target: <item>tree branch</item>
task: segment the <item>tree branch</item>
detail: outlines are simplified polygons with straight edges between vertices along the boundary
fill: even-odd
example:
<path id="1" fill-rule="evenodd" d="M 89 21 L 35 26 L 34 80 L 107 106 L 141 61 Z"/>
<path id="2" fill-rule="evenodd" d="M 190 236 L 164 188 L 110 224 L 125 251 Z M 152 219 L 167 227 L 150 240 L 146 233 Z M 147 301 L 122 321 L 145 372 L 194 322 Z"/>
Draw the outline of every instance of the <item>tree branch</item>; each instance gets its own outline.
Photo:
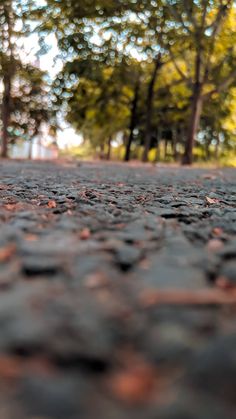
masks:
<path id="1" fill-rule="evenodd" d="M 229 7 L 230 6 L 232 5 L 233 1 L 234 0 L 227 0 L 226 4 L 223 4 L 223 0 L 221 0 L 221 4 L 219 7 L 218 14 L 217 12 L 216 18 L 211 24 L 206 27 L 206 31 L 207 30 L 213 29 L 213 34 L 215 31 L 217 35 L 217 33 L 219 25 L 220 24 L 222 19 L 225 15 L 226 14 Z"/>
<path id="2" fill-rule="evenodd" d="M 176 8 L 167 1 L 167 6 L 170 11 L 170 12 L 175 19 L 181 24 L 184 29 L 188 31 L 188 33 L 192 35 L 192 31 L 190 30 L 188 26 L 187 27 L 180 13 L 177 12 Z"/>
<path id="3" fill-rule="evenodd" d="M 236 76 L 236 68 L 235 68 L 218 86 L 209 92 L 205 94 L 202 96 L 203 100 L 205 100 L 211 98 L 212 95 L 215 94 L 219 93 L 225 90 L 226 88 L 230 86 L 230 85 L 233 81 Z"/>
<path id="4" fill-rule="evenodd" d="M 211 37 L 212 40 L 210 48 L 208 54 L 207 61 L 205 66 L 204 77 L 204 81 L 206 81 L 207 80 L 210 68 L 211 58 L 214 53 L 216 39 L 220 29 L 222 21 L 227 13 L 228 7 L 232 4 L 232 0 L 228 0 L 226 5 L 225 3 L 225 5 L 222 4 L 223 0 L 221 0 L 221 5 L 217 14 L 217 16 L 212 26 L 213 30 Z"/>
<path id="5" fill-rule="evenodd" d="M 171 48 L 169 48 L 169 52 L 171 57 L 171 62 L 173 62 L 175 68 L 179 75 L 180 75 L 181 79 L 186 80 L 187 80 L 187 75 L 185 75 L 183 71 L 182 71 L 177 63 L 174 55 L 171 50 Z"/>
<path id="6" fill-rule="evenodd" d="M 198 25 L 193 13 L 191 11 L 190 5 L 190 1 L 188 0 L 183 0 L 184 5 L 186 13 L 190 22 L 191 22 L 195 30 L 199 29 L 198 28 Z"/>

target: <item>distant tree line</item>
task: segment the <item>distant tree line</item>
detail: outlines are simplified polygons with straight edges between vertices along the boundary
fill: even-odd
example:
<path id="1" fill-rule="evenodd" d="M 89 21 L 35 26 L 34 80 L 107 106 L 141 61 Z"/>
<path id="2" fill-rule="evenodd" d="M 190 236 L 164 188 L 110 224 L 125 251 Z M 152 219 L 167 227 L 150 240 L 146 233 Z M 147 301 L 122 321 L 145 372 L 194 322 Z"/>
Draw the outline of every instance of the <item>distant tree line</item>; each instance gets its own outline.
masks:
<path id="1" fill-rule="evenodd" d="M 64 113 L 66 119 L 94 149 L 110 159 L 112 142 L 117 138 L 121 139 L 124 151 L 122 158 L 126 161 L 135 156 L 137 147 L 142 151 L 141 160 L 147 162 L 151 152 L 154 159 L 178 160 L 185 164 L 192 164 L 195 145 L 208 160 L 212 155 L 216 159 L 222 154 L 236 148 L 236 5 L 234 0 L 109 0 L 82 0 L 47 0 L 39 6 L 36 1 L 0 0 L 0 18 L 4 23 L 0 38 L 2 46 L 0 75 L 4 87 L 2 95 L 2 154 L 10 137 L 9 128 L 27 119 L 32 120 L 33 128 L 29 125 L 19 127 L 25 132 L 37 130 L 43 120 L 48 120 L 51 124 L 56 114 Z M 48 34 L 55 34 L 63 63 L 63 68 L 53 81 L 49 95 L 45 76 L 38 70 L 22 65 L 13 38 L 25 35 L 30 29 L 30 22 L 37 22 L 37 31 L 42 49 L 46 47 Z M 15 35 L 15 21 L 23 22 L 21 29 Z M 21 86 L 25 85 L 25 77 L 28 84 L 27 94 Z M 40 109 L 41 97 L 47 100 Z M 39 88 L 35 97 L 33 86 Z"/>

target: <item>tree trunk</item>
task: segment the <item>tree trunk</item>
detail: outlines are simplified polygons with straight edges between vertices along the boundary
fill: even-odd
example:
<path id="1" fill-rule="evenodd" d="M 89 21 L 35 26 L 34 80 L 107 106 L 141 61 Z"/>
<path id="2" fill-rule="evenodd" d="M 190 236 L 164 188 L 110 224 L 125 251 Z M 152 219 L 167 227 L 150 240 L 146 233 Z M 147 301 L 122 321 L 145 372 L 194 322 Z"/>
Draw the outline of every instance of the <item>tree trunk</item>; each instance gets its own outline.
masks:
<path id="1" fill-rule="evenodd" d="M 202 74 L 201 76 L 202 68 L 202 54 L 203 48 L 201 43 L 201 39 L 199 39 L 197 47 L 197 51 L 195 61 L 195 75 L 194 80 L 192 100 L 191 113 L 188 130 L 186 143 L 185 146 L 185 150 L 182 161 L 182 165 L 191 165 L 193 160 L 193 150 L 194 144 L 198 130 L 202 109 L 203 100 L 202 95 L 202 90 L 204 81 L 202 79 Z"/>
<path id="2" fill-rule="evenodd" d="M 102 161 L 104 158 L 104 150 L 105 148 L 104 143 L 101 143 L 100 148 L 99 157 Z"/>
<path id="3" fill-rule="evenodd" d="M 156 145 L 156 153 L 155 162 L 158 162 L 160 159 L 160 147 L 161 135 L 161 131 L 159 127 L 157 127 L 156 140 L 157 138 Z"/>
<path id="4" fill-rule="evenodd" d="M 168 152 L 168 141 L 166 138 L 164 141 L 164 161 L 166 161 Z"/>
<path id="5" fill-rule="evenodd" d="M 206 138 L 205 141 L 205 153 L 206 161 L 209 161 L 211 156 L 210 151 L 211 140 Z"/>
<path id="6" fill-rule="evenodd" d="M 129 161 L 130 159 L 131 146 L 133 141 L 134 135 L 134 130 L 136 125 L 137 113 L 137 108 L 139 97 L 140 82 L 139 79 L 136 83 L 135 88 L 134 97 L 132 102 L 131 119 L 130 123 L 129 136 L 127 140 L 124 161 Z"/>
<path id="7" fill-rule="evenodd" d="M 3 37 L 2 42 L 5 47 L 5 58 L 6 62 L 3 61 L 2 67 L 3 75 L 2 79 L 3 85 L 2 110 L 1 119 L 2 117 L 2 139 L 1 158 L 7 158 L 8 156 L 9 133 L 8 131 L 10 123 L 11 115 L 11 100 L 12 80 L 15 70 L 15 65 L 13 62 L 13 52 L 14 48 L 12 40 L 13 26 L 12 0 L 7 3 L 3 4 L 3 9 L 5 20 L 5 24 L 6 28 L 3 33 Z"/>
<path id="8" fill-rule="evenodd" d="M 154 89 L 157 76 L 158 72 L 162 65 L 161 59 L 161 55 L 159 54 L 156 58 L 152 76 L 148 86 L 148 91 L 146 109 L 146 124 L 144 138 L 144 150 L 143 154 L 142 159 L 143 162 L 147 162 L 148 158 L 148 154 L 150 147 L 151 143 L 152 123 L 153 107 Z"/>
<path id="9" fill-rule="evenodd" d="M 32 151 L 33 145 L 32 140 L 33 139 L 29 140 L 29 144 L 27 145 L 29 145 L 28 150 L 28 159 L 31 160 L 32 160 Z"/>
<path id="10" fill-rule="evenodd" d="M 216 139 L 215 150 L 215 154 L 214 152 L 215 156 L 215 159 L 218 160 L 219 158 L 219 152 L 220 140 L 220 136 L 218 132 Z"/>
<path id="11" fill-rule="evenodd" d="M 177 130 L 175 126 L 172 130 L 172 150 L 173 156 L 175 163 L 177 160 L 177 156 L 178 158 L 177 153 Z"/>
<path id="12" fill-rule="evenodd" d="M 201 85 L 197 84 L 195 85 L 194 94 L 192 100 L 192 108 L 189 126 L 187 136 L 184 155 L 182 160 L 182 164 L 187 165 L 191 165 L 193 161 L 193 149 L 199 125 L 202 109 Z"/>
<path id="13" fill-rule="evenodd" d="M 111 135 L 108 140 L 107 147 L 108 147 L 107 150 L 106 160 L 108 160 L 108 162 L 111 158 L 111 150 L 112 146 L 111 145 L 112 139 Z"/>
<path id="14" fill-rule="evenodd" d="M 11 112 L 11 108 L 10 104 L 11 100 L 11 78 L 9 74 L 5 74 L 3 78 L 3 83 L 4 89 L 2 103 L 2 145 L 1 156 L 2 158 L 6 158 L 8 157 L 8 153 L 9 135 L 8 131 L 10 120 Z"/>

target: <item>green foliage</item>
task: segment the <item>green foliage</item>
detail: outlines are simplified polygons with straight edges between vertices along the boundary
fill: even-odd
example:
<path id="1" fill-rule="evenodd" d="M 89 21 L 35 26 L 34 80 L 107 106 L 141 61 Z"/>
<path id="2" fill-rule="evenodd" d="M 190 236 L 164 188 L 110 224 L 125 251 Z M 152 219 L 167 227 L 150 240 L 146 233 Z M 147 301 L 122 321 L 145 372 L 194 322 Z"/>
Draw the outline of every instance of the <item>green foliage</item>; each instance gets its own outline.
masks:
<path id="1" fill-rule="evenodd" d="M 177 148 L 182 150 L 182 146 L 187 140 L 187 132 L 191 111 L 190 107 L 194 86 L 198 76 L 201 84 L 201 92 L 205 102 L 199 127 L 203 141 L 209 149 L 217 136 L 221 136 L 224 145 L 230 147 L 234 141 L 235 119 L 233 94 L 235 61 L 235 9 L 230 1 L 206 1 L 202 2 L 175 0 L 166 0 L 151 2 L 145 0 L 135 1 L 115 1 L 97 0 L 95 8 L 91 1 L 84 1 L 83 4 L 71 0 L 61 2 L 47 0 L 47 20 L 42 27 L 44 33 L 54 30 L 65 61 L 63 69 L 55 82 L 54 91 L 58 107 L 66 108 L 66 118 L 84 137 L 95 150 L 100 145 L 103 149 L 110 137 L 115 138 L 121 131 L 126 138 L 129 132 L 135 86 L 139 79 L 139 90 L 138 107 L 136 111 L 134 137 L 140 154 L 140 146 L 144 140 L 147 106 L 146 98 L 149 83 L 155 59 L 160 53 L 162 66 L 155 81 L 153 103 L 154 109 L 151 122 L 151 151 L 149 155 L 150 160 L 155 160 L 157 136 L 169 142 L 177 141 Z M 196 74 L 196 60 L 200 53 L 200 73 Z M 137 153 L 131 148 L 132 157 L 137 157 Z M 170 159 L 169 151 L 165 158 Z"/>
<path id="2" fill-rule="evenodd" d="M 141 158 L 142 151 L 148 147 L 150 161 L 161 159 L 167 161 L 178 160 L 185 149 L 197 159 L 221 158 L 227 151 L 234 152 L 236 140 L 236 29 L 235 25 L 236 13 L 235 2 L 231 0 L 206 0 L 202 1 L 188 0 L 95 0 L 46 0 L 42 3 L 35 0 L 0 0 L 0 77 L 7 88 L 11 85 L 11 100 L 3 99 L 3 103 L 9 104 L 10 120 L 5 114 L 5 121 L 12 132 L 21 132 L 23 136 L 34 136 L 44 120 L 56 129 L 56 114 L 61 115 L 84 137 L 84 147 L 97 153 L 108 153 L 110 141 L 115 140 L 120 144 L 114 149 L 113 156 L 123 156 L 130 146 L 131 158 Z M 63 67 L 55 79 L 50 93 L 46 75 L 32 66 L 23 64 L 20 52 L 13 40 L 27 35 L 32 29 L 40 36 L 39 55 L 48 50 L 47 37 L 53 33 L 57 40 Z"/>
<path id="3" fill-rule="evenodd" d="M 38 67 L 27 63 L 24 58 L 25 52 L 20 46 L 22 42 L 31 32 L 34 25 L 35 13 L 37 9 L 37 3 L 33 0 L 0 0 L 0 80 L 3 85 L 3 90 L 0 95 L 2 104 L 2 156 L 7 157 L 8 142 L 14 142 L 19 138 L 30 139 L 39 132 L 42 123 L 55 123 L 55 115 L 52 110 L 51 102 L 49 92 L 49 85 L 46 73 L 42 72 Z"/>

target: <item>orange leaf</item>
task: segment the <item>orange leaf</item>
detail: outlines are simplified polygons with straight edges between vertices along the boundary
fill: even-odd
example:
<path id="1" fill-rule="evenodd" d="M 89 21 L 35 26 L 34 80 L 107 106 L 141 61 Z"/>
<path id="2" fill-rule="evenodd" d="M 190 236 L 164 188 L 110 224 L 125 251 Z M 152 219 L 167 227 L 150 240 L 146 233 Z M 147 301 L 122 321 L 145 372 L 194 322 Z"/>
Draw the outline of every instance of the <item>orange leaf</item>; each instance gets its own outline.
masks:
<path id="1" fill-rule="evenodd" d="M 1 355 L 0 358 L 0 378 L 4 380 L 6 380 L 18 378 L 21 373 L 23 368 L 22 364 L 18 358 L 6 355 Z"/>
<path id="2" fill-rule="evenodd" d="M 49 200 L 47 206 L 50 208 L 56 208 L 57 206 L 56 202 L 54 200 L 50 200 L 50 202 Z"/>
<path id="3" fill-rule="evenodd" d="M 88 228 L 84 228 L 81 232 L 80 235 L 80 239 L 82 240 L 86 240 L 90 238 L 91 234 L 90 230 Z"/>
<path id="4" fill-rule="evenodd" d="M 16 249 L 15 245 L 13 244 L 9 244 L 8 246 L 1 248 L 0 249 L 0 262 L 4 262 L 10 259 L 14 253 Z"/>
<path id="5" fill-rule="evenodd" d="M 155 376 L 152 368 L 144 364 L 145 365 L 134 366 L 129 369 L 118 372 L 114 374 L 111 380 L 111 387 L 114 395 L 121 400 L 126 403 L 133 404 L 146 402 L 150 398 L 153 393 L 155 386 Z"/>
<path id="6" fill-rule="evenodd" d="M 140 302 L 142 306 L 147 308 L 152 306 L 159 305 L 195 305 L 199 306 L 204 305 L 236 305 L 236 290 L 231 290 L 230 292 L 218 289 L 201 289 L 194 291 L 189 290 L 167 289 L 168 290 L 158 291 L 150 290 L 143 292 L 140 296 Z"/>

